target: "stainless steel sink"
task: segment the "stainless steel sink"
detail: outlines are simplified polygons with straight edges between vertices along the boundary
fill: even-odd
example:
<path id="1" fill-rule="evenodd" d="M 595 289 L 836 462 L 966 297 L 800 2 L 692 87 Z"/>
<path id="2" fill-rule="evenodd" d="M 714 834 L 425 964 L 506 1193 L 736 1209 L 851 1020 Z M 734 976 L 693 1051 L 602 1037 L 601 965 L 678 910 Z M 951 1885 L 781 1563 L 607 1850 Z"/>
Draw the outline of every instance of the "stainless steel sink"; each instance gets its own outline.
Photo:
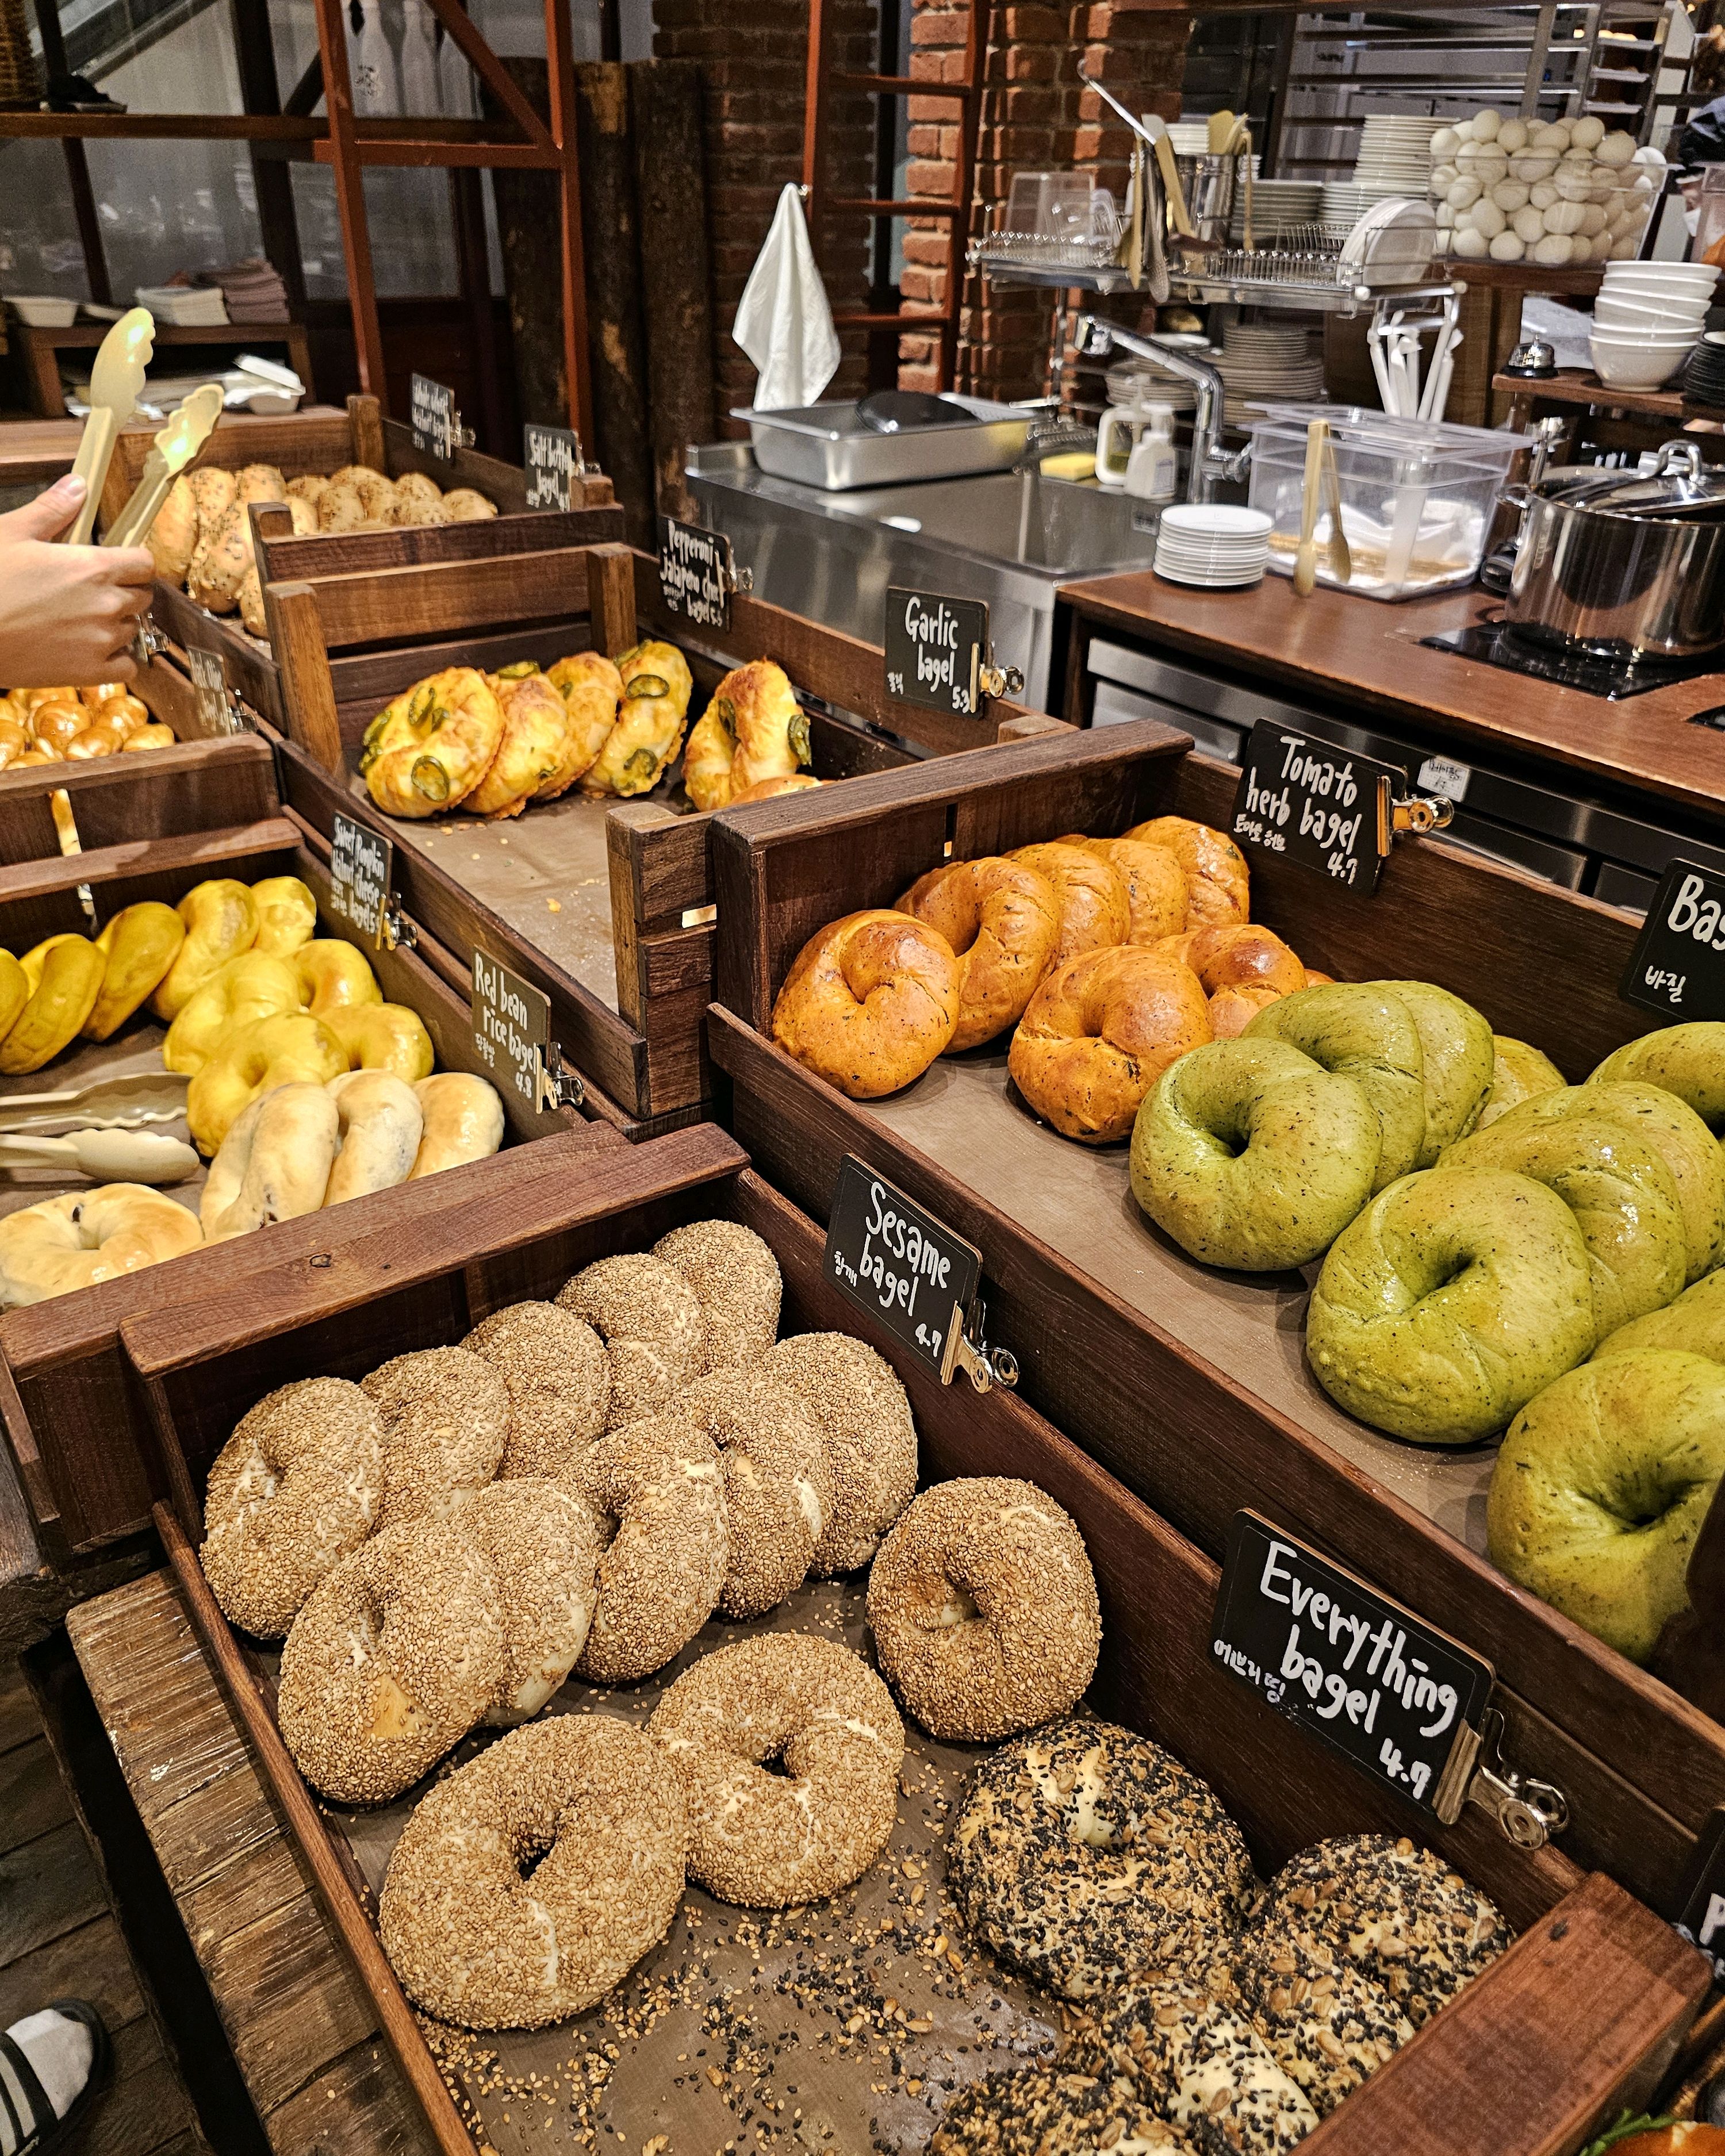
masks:
<path id="1" fill-rule="evenodd" d="M 882 643 L 886 592 L 893 584 L 988 602 L 994 661 L 1023 670 L 1025 703 L 1046 710 L 1061 686 L 1050 681 L 1055 593 L 1058 583 L 1149 563 L 1154 555 L 1156 509 L 1093 484 L 1001 473 L 832 494 L 762 475 L 747 444 L 724 443 L 692 449 L 687 474 L 704 522 L 731 536 L 738 564 L 752 569 L 756 595 L 875 644 Z"/>

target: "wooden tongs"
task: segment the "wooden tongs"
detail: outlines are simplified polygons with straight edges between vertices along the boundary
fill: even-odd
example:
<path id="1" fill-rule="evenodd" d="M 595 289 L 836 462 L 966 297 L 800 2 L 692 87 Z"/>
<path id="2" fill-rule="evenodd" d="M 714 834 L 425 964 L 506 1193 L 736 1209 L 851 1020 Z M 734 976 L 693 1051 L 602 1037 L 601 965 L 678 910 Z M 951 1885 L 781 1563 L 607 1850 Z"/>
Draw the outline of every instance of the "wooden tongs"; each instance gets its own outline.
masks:
<path id="1" fill-rule="evenodd" d="M 1102 84 L 1087 74 L 1081 63 L 1076 71 L 1081 83 L 1096 93 L 1128 126 L 1154 157 L 1176 230 L 1184 239 L 1196 238 L 1180 181 L 1174 151 L 1164 122 L 1153 116 L 1136 116 Z"/>

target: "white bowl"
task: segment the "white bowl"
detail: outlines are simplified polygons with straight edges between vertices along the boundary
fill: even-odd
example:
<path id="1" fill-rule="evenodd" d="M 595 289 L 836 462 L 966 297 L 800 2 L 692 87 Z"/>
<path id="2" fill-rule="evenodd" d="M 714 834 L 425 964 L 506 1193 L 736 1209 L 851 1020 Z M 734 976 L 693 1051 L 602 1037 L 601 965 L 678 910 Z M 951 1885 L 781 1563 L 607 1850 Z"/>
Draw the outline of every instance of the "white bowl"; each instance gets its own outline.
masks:
<path id="1" fill-rule="evenodd" d="M 1610 329 L 1630 331 L 1664 329 L 1699 330 L 1707 311 L 1705 301 L 1674 299 L 1669 301 L 1639 300 L 1616 295 L 1603 289 L 1595 301 L 1594 318 L 1596 324 Z"/>
<path id="2" fill-rule="evenodd" d="M 7 295 L 8 301 L 28 326 L 59 328 L 72 326 L 80 304 L 76 300 L 48 296 L 33 296 Z"/>
<path id="3" fill-rule="evenodd" d="M 1607 328 L 1593 331 L 1590 340 L 1611 351 L 1687 351 L 1699 340 L 1700 331 L 1698 327 L 1652 331 L 1630 331 Z"/>
<path id="4" fill-rule="evenodd" d="M 1709 265 L 1671 264 L 1638 261 L 1606 264 L 1602 287 L 1614 292 L 1633 286 L 1647 294 L 1665 297 L 1691 297 L 1712 298 L 1719 273 Z"/>
<path id="5" fill-rule="evenodd" d="M 1603 385 L 1628 389 L 1649 391 L 1661 388 L 1681 369 L 1686 357 L 1686 350 L 1608 347 L 1595 336 L 1589 340 L 1596 372 Z"/>

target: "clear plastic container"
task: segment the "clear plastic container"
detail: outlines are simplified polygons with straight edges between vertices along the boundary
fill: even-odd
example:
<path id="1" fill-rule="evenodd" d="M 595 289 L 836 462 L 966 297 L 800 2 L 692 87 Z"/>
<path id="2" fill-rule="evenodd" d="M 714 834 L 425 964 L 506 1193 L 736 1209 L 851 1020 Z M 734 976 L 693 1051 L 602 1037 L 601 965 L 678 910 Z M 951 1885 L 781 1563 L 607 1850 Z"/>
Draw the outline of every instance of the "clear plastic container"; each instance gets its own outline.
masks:
<path id="1" fill-rule="evenodd" d="M 1270 568 L 1291 576 L 1300 539 L 1308 421 L 1322 417 L 1330 427 L 1340 488 L 1343 528 L 1352 558 L 1350 579 L 1344 587 L 1331 573 L 1325 546 L 1330 526 L 1327 489 L 1320 493 L 1317 582 L 1375 598 L 1394 600 L 1470 583 L 1478 572 L 1498 495 L 1512 461 L 1528 439 L 1522 434 L 1390 418 L 1366 408 L 1290 405 L 1267 406 L 1247 424 L 1252 439 L 1250 504 L 1271 516 Z"/>

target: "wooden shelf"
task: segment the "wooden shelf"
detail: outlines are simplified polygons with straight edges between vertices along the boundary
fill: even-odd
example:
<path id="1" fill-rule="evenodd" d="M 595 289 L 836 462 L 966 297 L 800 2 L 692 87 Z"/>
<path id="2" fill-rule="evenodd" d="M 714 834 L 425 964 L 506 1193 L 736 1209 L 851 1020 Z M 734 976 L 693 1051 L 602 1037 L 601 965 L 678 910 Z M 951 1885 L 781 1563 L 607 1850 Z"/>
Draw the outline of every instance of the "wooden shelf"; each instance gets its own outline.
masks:
<path id="1" fill-rule="evenodd" d="M 1725 420 L 1725 415 L 1715 415 L 1709 408 L 1692 405 L 1676 390 L 1642 391 L 1608 386 L 1591 372 L 1570 369 L 1545 379 L 1530 379 L 1500 373 L 1493 377 L 1493 390 L 1541 403 L 1602 407 L 1618 411 L 1679 422 Z"/>
<path id="2" fill-rule="evenodd" d="M 1466 260 L 1451 257 L 1439 257 L 1434 264 L 1455 279 L 1471 286 L 1488 286 L 1532 295 L 1591 296 L 1598 292 L 1602 280 L 1604 265 L 1548 267 L 1524 261 L 1511 263 Z"/>
<path id="3" fill-rule="evenodd" d="M 98 347 L 113 325 L 105 321 L 55 327 L 16 324 L 16 334 L 24 357 L 35 411 L 44 418 L 60 418 L 64 409 L 56 353 L 64 350 L 90 350 Z M 312 392 L 309 342 L 303 322 L 230 322 L 210 326 L 157 324 L 153 335 L 154 347 L 279 346 L 286 347 L 290 363 L 305 384 L 309 398 Z"/>

